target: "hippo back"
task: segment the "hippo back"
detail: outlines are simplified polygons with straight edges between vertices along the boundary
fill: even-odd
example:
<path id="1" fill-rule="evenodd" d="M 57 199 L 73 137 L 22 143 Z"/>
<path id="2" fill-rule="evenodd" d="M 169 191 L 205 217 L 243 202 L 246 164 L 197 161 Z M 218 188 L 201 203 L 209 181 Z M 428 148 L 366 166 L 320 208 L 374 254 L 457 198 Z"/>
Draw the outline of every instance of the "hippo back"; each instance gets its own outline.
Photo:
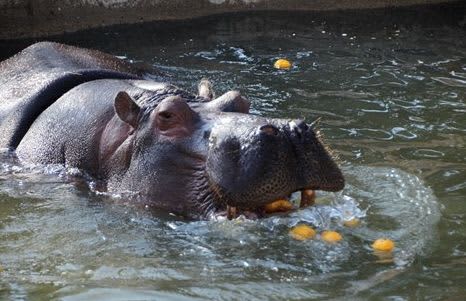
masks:
<path id="1" fill-rule="evenodd" d="M 38 115 L 65 93 L 74 87 L 89 81 L 106 78 L 115 79 L 136 79 L 141 78 L 141 71 L 129 64 L 113 56 L 94 50 L 88 50 L 56 43 L 46 42 L 40 42 L 31 46 L 14 56 L 0 63 L 0 148 L 15 149 Z"/>

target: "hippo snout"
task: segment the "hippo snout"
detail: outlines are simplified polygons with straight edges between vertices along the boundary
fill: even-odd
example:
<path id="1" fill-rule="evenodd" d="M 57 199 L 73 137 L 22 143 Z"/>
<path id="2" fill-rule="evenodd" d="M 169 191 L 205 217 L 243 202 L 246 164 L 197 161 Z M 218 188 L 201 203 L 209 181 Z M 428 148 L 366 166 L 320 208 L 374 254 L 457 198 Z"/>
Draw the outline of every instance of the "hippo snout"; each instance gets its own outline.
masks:
<path id="1" fill-rule="evenodd" d="M 344 186 L 344 180 L 343 175 L 319 136 L 310 125 L 301 120 L 291 120 L 269 119 L 248 115 L 249 116 L 230 116 L 225 120 L 220 121 L 212 130 L 209 151 L 207 161 L 207 171 L 211 184 L 216 192 L 218 200 L 226 205 L 253 208 L 262 206 L 275 200 L 288 197 L 293 192 L 306 189 L 336 191 L 341 190 Z"/>

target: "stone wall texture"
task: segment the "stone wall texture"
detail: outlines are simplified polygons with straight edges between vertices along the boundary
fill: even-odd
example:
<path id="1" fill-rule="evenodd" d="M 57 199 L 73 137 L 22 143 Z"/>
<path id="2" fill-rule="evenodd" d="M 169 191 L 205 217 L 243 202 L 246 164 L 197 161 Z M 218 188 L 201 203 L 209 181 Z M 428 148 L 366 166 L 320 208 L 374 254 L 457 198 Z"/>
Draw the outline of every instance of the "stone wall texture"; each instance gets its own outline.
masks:
<path id="1" fill-rule="evenodd" d="M 359 9 L 393 7 L 413 5 L 426 5 L 444 2 L 454 2 L 458 0 L 0 0 L 0 39 L 6 39 L 30 37 L 39 37 L 90 28 L 116 24 L 125 24 L 161 20 L 185 19 L 223 13 L 258 10 L 309 10 L 313 11 L 351 9 Z"/>

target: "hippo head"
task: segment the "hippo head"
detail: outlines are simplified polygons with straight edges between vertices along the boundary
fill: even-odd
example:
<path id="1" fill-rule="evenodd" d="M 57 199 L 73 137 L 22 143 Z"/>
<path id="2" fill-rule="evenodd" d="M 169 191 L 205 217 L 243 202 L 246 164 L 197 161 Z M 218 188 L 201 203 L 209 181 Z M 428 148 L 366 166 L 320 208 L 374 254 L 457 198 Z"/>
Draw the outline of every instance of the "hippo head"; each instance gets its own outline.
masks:
<path id="1" fill-rule="evenodd" d="M 112 127 L 121 137 L 121 132 L 128 133 L 106 160 L 104 168 L 108 179 L 108 191 L 127 191 L 135 193 L 146 204 L 191 217 L 206 217 L 217 212 L 225 211 L 228 206 L 239 210 L 258 211 L 265 205 L 278 199 L 285 198 L 295 191 L 314 190 L 339 191 L 344 187 L 344 179 L 341 172 L 312 126 L 300 120 L 266 118 L 249 114 L 249 102 L 237 92 L 231 91 L 213 100 L 209 84 L 204 81 L 200 86 L 198 97 L 176 92 L 167 93 L 154 105 L 145 105 L 125 92 L 120 92 L 115 99 L 115 115 Z M 113 135 L 103 133 L 109 137 Z"/>

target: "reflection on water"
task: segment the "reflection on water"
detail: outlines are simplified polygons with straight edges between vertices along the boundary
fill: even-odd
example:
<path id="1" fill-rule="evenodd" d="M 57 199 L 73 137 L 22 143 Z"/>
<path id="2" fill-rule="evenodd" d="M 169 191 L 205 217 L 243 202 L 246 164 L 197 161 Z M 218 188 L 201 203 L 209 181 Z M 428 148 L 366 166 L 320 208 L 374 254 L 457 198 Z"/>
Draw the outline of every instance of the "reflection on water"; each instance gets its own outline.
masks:
<path id="1" fill-rule="evenodd" d="M 224 16 L 188 22 L 127 26 L 56 37 L 55 40 L 105 50 L 135 63 L 152 65 L 170 81 L 193 91 L 202 77 L 211 78 L 219 95 L 229 89 L 240 89 L 252 102 L 252 112 L 265 116 L 314 119 L 322 117 L 320 125 L 329 145 L 339 153 L 348 184 L 344 191 L 336 194 L 320 193 L 317 206 L 289 214 L 256 221 L 245 220 L 188 222 L 166 215 L 155 216 L 107 197 L 94 195 L 75 177 L 80 172 L 52 167 L 44 169 L 22 167 L 8 157 L 0 162 L 0 299 L 47 299 L 82 300 L 105 298 L 110 300 L 173 299 L 193 298 L 223 300 L 306 299 L 327 299 L 349 296 L 362 299 L 387 298 L 396 300 L 457 298 L 465 295 L 466 231 L 464 199 L 466 195 L 465 110 L 466 51 L 464 3 L 452 8 L 392 11 L 302 14 L 272 13 Z M 319 238 L 303 242 L 293 240 L 288 234 L 289 228 L 301 221 L 313 225 L 318 233 L 329 228 L 340 232 L 344 238 L 340 244 L 328 245 Z M 380 258 L 371 251 L 370 243 L 379 236 L 394 239 L 397 247 L 391 258 Z M 3 57 L 31 41 L 1 42 Z M 273 62 L 282 56 L 294 62 L 290 71 L 274 70 Z M 342 222 L 354 217 L 361 219 L 361 226 L 354 228 L 345 227 Z"/>

